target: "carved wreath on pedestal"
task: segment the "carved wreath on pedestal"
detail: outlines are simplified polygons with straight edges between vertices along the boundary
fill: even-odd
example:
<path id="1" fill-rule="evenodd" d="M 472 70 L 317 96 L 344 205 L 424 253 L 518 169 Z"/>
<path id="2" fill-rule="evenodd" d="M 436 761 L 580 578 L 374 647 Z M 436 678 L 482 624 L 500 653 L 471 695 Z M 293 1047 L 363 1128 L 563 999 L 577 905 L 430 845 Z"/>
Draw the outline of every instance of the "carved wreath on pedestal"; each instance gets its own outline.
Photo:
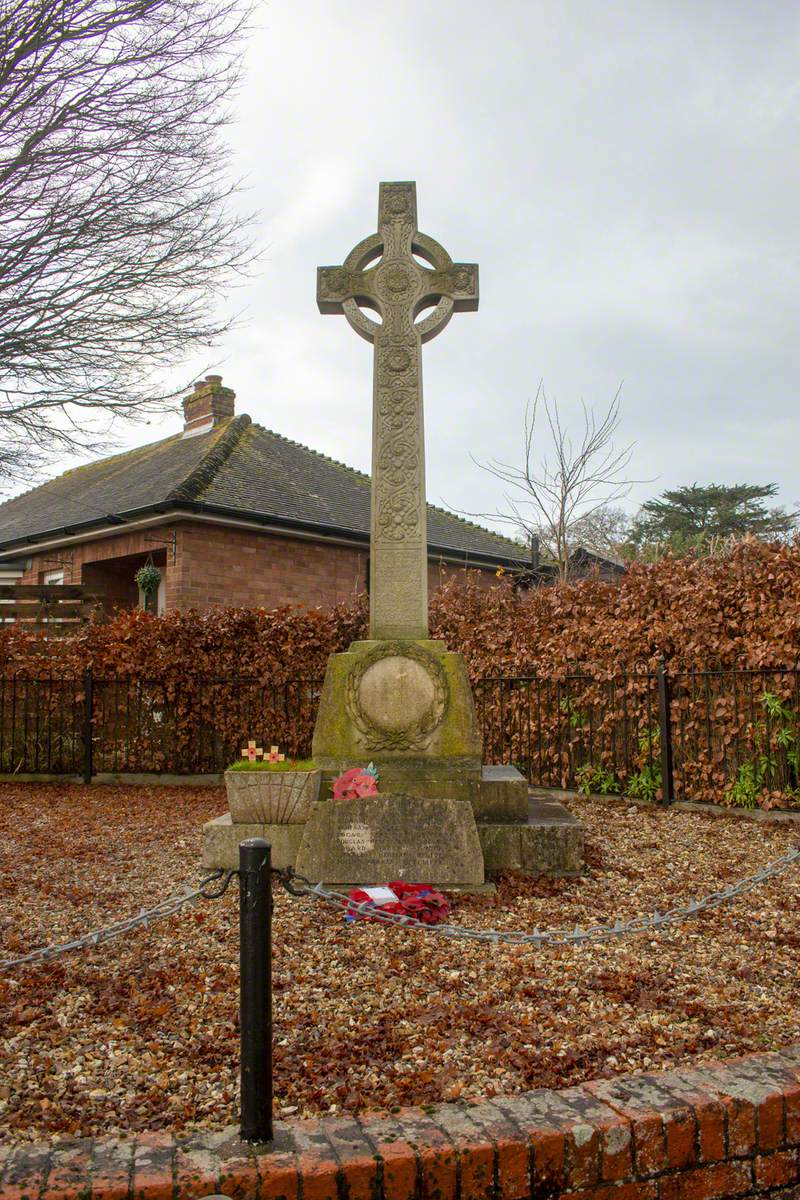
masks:
<path id="1" fill-rule="evenodd" d="M 364 738 L 368 749 L 372 751 L 401 751 L 422 750 L 427 747 L 434 732 L 442 722 L 447 708 L 448 698 L 447 676 L 439 661 L 420 647 L 406 642 L 383 642 L 359 661 L 348 677 L 345 698 L 348 711 L 355 726 Z M 424 712 L 415 720 L 399 728 L 389 728 L 379 725 L 363 708 L 360 695 L 361 683 L 366 672 L 379 661 L 392 657 L 407 658 L 420 665 L 433 685 L 433 698 Z"/>

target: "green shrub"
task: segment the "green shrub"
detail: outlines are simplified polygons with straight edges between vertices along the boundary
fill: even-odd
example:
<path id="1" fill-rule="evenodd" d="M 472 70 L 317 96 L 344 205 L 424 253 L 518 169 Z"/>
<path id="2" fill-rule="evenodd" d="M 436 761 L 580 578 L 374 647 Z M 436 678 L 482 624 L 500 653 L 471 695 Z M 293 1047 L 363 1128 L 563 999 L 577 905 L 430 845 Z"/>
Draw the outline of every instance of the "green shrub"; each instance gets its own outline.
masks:
<path id="1" fill-rule="evenodd" d="M 654 803 L 662 783 L 660 756 L 661 751 L 660 740 L 660 730 L 654 726 L 645 730 L 638 738 L 638 756 L 642 765 L 627 779 L 625 793 L 629 797 L 650 803 Z"/>
<path id="2" fill-rule="evenodd" d="M 778 766 L 777 759 L 771 751 L 770 732 L 783 752 L 796 783 L 800 774 L 800 745 L 796 734 L 797 718 L 792 708 L 772 692 L 765 691 L 760 698 L 759 703 L 765 714 L 765 719 L 756 721 L 752 727 L 754 751 L 751 759 L 739 765 L 734 782 L 725 792 L 725 799 L 730 804 L 748 809 L 764 806 L 769 807 L 769 793 L 771 785 L 775 785 Z M 797 799 L 800 795 L 798 787 L 784 786 L 783 791 L 790 799 Z M 768 729 L 767 720 L 771 721 L 772 729 Z"/>
<path id="3" fill-rule="evenodd" d="M 598 794 L 602 795 L 617 794 L 621 791 L 620 785 L 613 772 L 600 765 L 596 765 L 589 763 L 579 768 L 576 772 L 576 778 L 579 790 L 583 795 Z"/>
<path id="4" fill-rule="evenodd" d="M 627 779 L 625 794 L 630 797 L 652 803 L 656 800 L 658 791 L 661 786 L 661 776 L 660 769 L 653 765 L 648 764 Z"/>

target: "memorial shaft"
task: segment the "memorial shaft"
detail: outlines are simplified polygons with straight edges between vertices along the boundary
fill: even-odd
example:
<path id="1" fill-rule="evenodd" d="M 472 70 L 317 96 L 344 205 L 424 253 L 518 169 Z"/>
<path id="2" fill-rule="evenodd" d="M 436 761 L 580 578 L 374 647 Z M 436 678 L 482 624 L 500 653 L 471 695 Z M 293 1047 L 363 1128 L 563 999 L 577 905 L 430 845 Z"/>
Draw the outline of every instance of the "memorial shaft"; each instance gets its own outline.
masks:
<path id="1" fill-rule="evenodd" d="M 423 638 L 428 637 L 427 539 L 424 439 L 420 340 L 414 332 L 402 334 L 380 331 L 374 342 L 373 431 L 370 548 L 370 637 L 374 639 Z"/>
<path id="2" fill-rule="evenodd" d="M 379 640 L 427 638 L 427 606 L 428 539 L 427 535 L 421 345 L 443 329 L 454 311 L 476 310 L 478 303 L 478 266 L 455 263 L 438 243 L 418 231 L 414 183 L 381 183 L 379 193 L 378 231 L 357 245 L 341 266 L 318 269 L 317 300 L 322 313 L 344 313 L 352 327 L 374 346 L 372 479 L 370 542 L 370 638 Z M 380 322 L 367 317 L 364 307 L 380 314 Z M 418 322 L 419 313 L 433 305 L 432 313 Z"/>

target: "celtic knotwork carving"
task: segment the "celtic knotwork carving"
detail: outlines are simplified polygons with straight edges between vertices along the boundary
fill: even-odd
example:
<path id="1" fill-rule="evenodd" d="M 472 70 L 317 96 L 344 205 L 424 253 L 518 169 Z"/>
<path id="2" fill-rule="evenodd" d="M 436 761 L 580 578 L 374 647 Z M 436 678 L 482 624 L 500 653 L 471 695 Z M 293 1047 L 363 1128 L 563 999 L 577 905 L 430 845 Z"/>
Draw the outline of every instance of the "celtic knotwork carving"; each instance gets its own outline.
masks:
<path id="1" fill-rule="evenodd" d="M 388 301 L 396 303 L 404 300 L 418 286 L 416 280 L 404 266 L 399 258 L 382 265 L 377 274 L 375 286 L 379 292 L 385 296 Z"/>
<path id="2" fill-rule="evenodd" d="M 353 723 L 363 737 L 366 749 L 371 752 L 422 750 L 427 747 L 433 734 L 444 718 L 449 700 L 447 677 L 441 664 L 435 656 L 413 643 L 388 641 L 363 656 L 356 665 L 348 678 L 345 691 L 346 706 Z M 387 728 L 378 724 L 364 710 L 361 700 L 361 688 L 364 677 L 369 670 L 382 660 L 395 657 L 408 659 L 422 667 L 432 685 L 432 699 L 423 712 L 400 728 Z"/>
<path id="3" fill-rule="evenodd" d="M 471 264 L 456 264 L 445 270 L 437 270 L 430 273 L 429 282 L 431 292 L 446 295 L 471 294 L 477 287 L 476 270 Z"/>
<path id="4" fill-rule="evenodd" d="M 455 270 L 453 279 L 455 291 L 472 291 L 475 287 L 475 274 L 471 267 L 460 267 Z"/>
<path id="5" fill-rule="evenodd" d="M 478 308 L 478 273 L 476 264 L 455 263 L 440 244 L 417 229 L 416 197 L 415 186 L 410 183 L 381 184 L 379 204 L 379 231 L 358 244 L 340 267 L 325 267 L 318 270 L 318 301 L 323 312 L 343 311 L 359 333 L 373 341 L 377 334 L 403 334 L 427 341 L 444 327 L 453 311 Z M 378 308 L 383 320 L 382 326 L 359 314 L 358 303 Z M 422 302 L 436 304 L 438 309 L 415 328 L 414 319 Z"/>
<path id="6" fill-rule="evenodd" d="M 380 469 L 392 475 L 399 475 L 400 479 L 419 466 L 420 458 L 417 448 L 408 438 L 404 429 L 400 427 L 395 432 L 388 432 L 377 458 L 377 463 Z"/>
<path id="7" fill-rule="evenodd" d="M 380 387 L 401 388 L 417 387 L 418 379 L 418 352 L 414 335 L 404 337 L 398 336 L 391 338 L 384 335 L 378 340 L 377 375 Z"/>
<path id="8" fill-rule="evenodd" d="M 329 271 L 320 276 L 320 290 L 326 297 L 344 297 L 351 293 L 358 279 L 351 273 L 342 268 Z"/>
<path id="9" fill-rule="evenodd" d="M 409 372 L 413 362 L 413 355 L 409 350 L 402 346 L 392 346 L 386 352 L 384 365 L 386 371 L 392 374 L 397 374 Z"/>
<path id="10" fill-rule="evenodd" d="M 408 186 L 390 186 L 384 186 L 383 199 L 383 205 L 385 216 L 390 220 L 400 220 L 409 218 L 413 201 Z"/>
<path id="11" fill-rule="evenodd" d="M 376 515 L 376 527 L 379 534 L 394 542 L 419 535 L 421 505 L 418 484 L 422 466 L 420 446 L 416 434 L 416 422 L 417 398 L 414 392 L 400 388 L 391 388 L 381 393 L 377 417 L 378 437 L 375 467 L 376 487 L 375 493 Z"/>
<path id="12" fill-rule="evenodd" d="M 390 386 L 380 390 L 378 396 L 378 419 L 381 430 L 388 433 L 398 429 L 408 429 L 413 427 L 417 413 L 418 398 L 414 390 L 403 385 L 403 380 L 392 381 Z"/>
<path id="13" fill-rule="evenodd" d="M 419 508 L 416 494 L 409 488 L 395 488 L 388 484 L 379 489 L 378 500 L 378 509 L 376 522 L 379 534 L 388 541 L 401 542 L 409 540 L 419 532 Z"/>

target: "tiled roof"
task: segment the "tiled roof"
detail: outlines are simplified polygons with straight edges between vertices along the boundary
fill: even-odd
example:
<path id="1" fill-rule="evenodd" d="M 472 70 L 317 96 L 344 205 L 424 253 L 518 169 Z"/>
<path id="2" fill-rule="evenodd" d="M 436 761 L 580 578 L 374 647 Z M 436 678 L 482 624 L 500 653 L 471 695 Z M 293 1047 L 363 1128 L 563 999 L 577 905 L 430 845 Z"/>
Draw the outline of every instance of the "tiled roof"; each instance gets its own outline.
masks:
<path id="1" fill-rule="evenodd" d="M 249 416 L 240 415 L 203 434 L 186 437 L 179 435 L 77 468 L 0 505 L 0 549 L 79 529 L 160 506 L 214 510 L 306 527 L 347 532 L 368 538 L 370 510 L 370 477 L 251 422 Z M 525 561 L 525 550 L 510 540 L 429 504 L 428 509 L 428 534 L 431 547 L 477 558 L 487 557 L 508 562 Z"/>

